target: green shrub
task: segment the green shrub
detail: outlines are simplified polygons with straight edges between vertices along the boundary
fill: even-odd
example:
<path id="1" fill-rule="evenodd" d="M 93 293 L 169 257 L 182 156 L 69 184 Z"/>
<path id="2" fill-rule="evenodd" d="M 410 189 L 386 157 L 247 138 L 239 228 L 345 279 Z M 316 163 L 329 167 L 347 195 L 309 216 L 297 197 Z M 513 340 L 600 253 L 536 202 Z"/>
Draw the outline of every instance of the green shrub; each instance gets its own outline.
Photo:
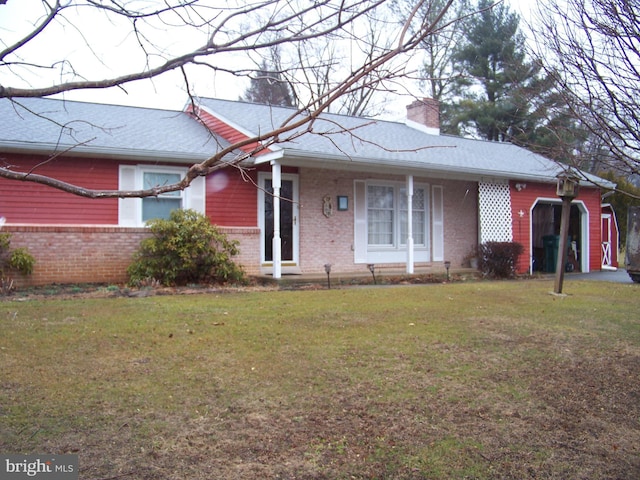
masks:
<path id="1" fill-rule="evenodd" d="M 238 242 L 230 240 L 213 225 L 206 216 L 192 210 L 177 209 L 171 212 L 169 219 L 156 219 L 148 222 L 148 226 L 153 235 L 141 242 L 139 250 L 135 253 L 133 262 L 128 269 L 130 284 L 138 286 L 154 281 L 166 286 L 194 283 L 242 283 L 246 281 L 244 271 L 231 258 L 239 253 Z"/>
<path id="2" fill-rule="evenodd" d="M 9 257 L 8 262 L 9 267 L 20 272 L 21 274 L 29 275 L 33 272 L 33 268 L 35 264 L 35 259 L 29 252 L 26 248 L 17 248 L 11 252 Z"/>
<path id="3" fill-rule="evenodd" d="M 523 253 L 524 249 L 521 244 L 514 242 L 486 242 L 480 245 L 479 252 L 479 268 L 484 276 L 495 278 L 511 278 L 515 276 L 518 257 Z"/>
<path id="4" fill-rule="evenodd" d="M 10 246 L 11 234 L 3 232 L 0 236 L 0 294 L 8 294 L 13 288 L 13 281 L 10 277 L 10 272 L 17 272 L 24 275 L 30 275 L 33 271 L 35 263 L 35 259 L 26 248 L 19 248 L 11 250 Z"/>

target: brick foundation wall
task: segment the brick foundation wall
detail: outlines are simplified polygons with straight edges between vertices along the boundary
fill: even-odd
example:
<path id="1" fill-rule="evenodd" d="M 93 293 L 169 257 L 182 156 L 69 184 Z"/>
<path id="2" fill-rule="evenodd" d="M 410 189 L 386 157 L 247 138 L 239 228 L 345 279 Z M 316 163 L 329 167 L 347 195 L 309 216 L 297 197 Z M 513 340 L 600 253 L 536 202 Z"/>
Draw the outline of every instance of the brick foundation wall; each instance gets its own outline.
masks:
<path id="1" fill-rule="evenodd" d="M 11 248 L 26 247 L 36 260 L 32 275 L 28 276 L 14 275 L 15 286 L 80 283 L 125 283 L 127 279 L 126 269 L 131 262 L 133 254 L 138 248 L 141 240 L 149 235 L 149 230 L 142 228 L 127 228 L 104 226 L 32 226 L 4 225 L 2 232 L 11 234 Z M 258 273 L 259 249 L 259 230 L 255 228 L 241 228 L 220 228 L 229 238 L 239 240 L 241 253 L 236 261 L 244 266 L 248 274 Z"/>
<path id="2" fill-rule="evenodd" d="M 260 275 L 260 229 L 257 227 L 218 227 L 221 231 L 227 235 L 229 239 L 240 241 L 239 247 L 240 253 L 234 260 L 242 266 L 247 275 Z"/>

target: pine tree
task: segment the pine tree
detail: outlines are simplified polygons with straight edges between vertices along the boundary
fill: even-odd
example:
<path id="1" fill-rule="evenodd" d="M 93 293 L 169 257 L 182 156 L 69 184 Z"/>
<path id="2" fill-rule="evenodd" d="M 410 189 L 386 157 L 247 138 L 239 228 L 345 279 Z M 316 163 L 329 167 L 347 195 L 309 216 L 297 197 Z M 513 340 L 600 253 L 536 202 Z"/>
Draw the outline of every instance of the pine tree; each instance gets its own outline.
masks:
<path id="1" fill-rule="evenodd" d="M 526 61 L 524 36 L 519 30 L 519 15 L 510 11 L 505 2 L 495 5 L 489 0 L 480 0 L 477 8 L 479 13 L 470 17 L 466 25 L 464 41 L 460 44 L 454 56 L 462 73 L 456 81 L 455 101 L 444 106 L 444 131 L 449 133 L 473 135 L 492 141 L 510 141 L 531 127 L 529 116 L 532 110 L 532 103 L 540 93 L 540 88 L 546 88 L 539 77 L 540 66 Z"/>
<path id="2" fill-rule="evenodd" d="M 266 62 L 263 62 L 260 68 L 256 73 L 256 75 L 251 78 L 250 85 L 245 91 L 240 100 L 256 103 L 278 106 L 295 106 L 290 90 L 289 86 L 283 79 L 279 71 L 274 71 L 274 69 L 270 69 Z"/>

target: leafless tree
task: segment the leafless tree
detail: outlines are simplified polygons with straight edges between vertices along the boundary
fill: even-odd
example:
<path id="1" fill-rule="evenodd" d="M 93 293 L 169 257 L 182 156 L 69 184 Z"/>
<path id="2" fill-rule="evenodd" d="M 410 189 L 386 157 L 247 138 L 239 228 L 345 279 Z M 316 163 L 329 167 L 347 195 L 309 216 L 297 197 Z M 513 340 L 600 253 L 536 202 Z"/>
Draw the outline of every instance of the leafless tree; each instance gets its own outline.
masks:
<path id="1" fill-rule="evenodd" d="M 538 3 L 537 22 L 531 27 L 535 38 L 535 53 L 550 75 L 554 77 L 560 86 L 559 90 L 570 107 L 573 116 L 585 125 L 593 139 L 591 164 L 605 166 L 623 176 L 637 175 L 640 171 L 640 0 L 549 0 Z"/>
<path id="2" fill-rule="evenodd" d="M 383 4 L 374 12 L 363 16 L 355 20 L 338 34 L 309 38 L 302 41 L 283 44 L 269 50 L 269 59 L 267 63 L 273 67 L 273 76 L 282 78 L 286 80 L 297 104 L 313 108 L 317 102 L 322 103 L 323 96 L 343 81 L 346 72 L 352 71 L 359 65 L 369 62 L 379 54 L 392 48 L 392 40 L 389 35 L 395 33 L 389 24 L 390 11 L 386 11 Z M 396 63 L 396 70 L 393 74 L 388 70 L 395 67 L 385 66 L 384 71 L 377 70 L 369 73 L 359 81 L 337 101 L 328 107 L 327 111 L 340 114 L 371 117 L 384 113 L 385 95 L 392 86 L 385 84 L 385 80 L 407 75 L 405 63 Z M 263 52 L 249 52 L 255 66 L 264 62 Z"/>
<path id="3" fill-rule="evenodd" d="M 461 73 L 456 67 L 454 59 L 457 45 L 463 40 L 464 32 L 463 27 L 464 23 L 459 20 L 475 13 L 469 0 L 455 0 L 444 16 L 440 14 L 447 0 L 434 0 L 424 4 L 418 13 L 422 18 L 424 22 L 432 22 L 435 18 L 439 18 L 443 28 L 436 29 L 421 42 L 419 49 L 423 56 L 422 66 L 419 76 L 420 83 L 424 85 L 426 94 L 433 98 L 439 100 L 450 99 L 453 95 L 453 88 L 455 84 L 455 77 Z M 413 7 L 414 2 L 407 0 L 393 0 L 393 8 L 400 19 L 404 18 Z"/>
<path id="4" fill-rule="evenodd" d="M 0 54 L 0 97 L 18 103 L 24 97 L 45 97 L 72 91 L 115 87 L 125 89 L 134 81 L 157 78 L 173 71 L 182 71 L 188 91 L 188 76 L 194 67 L 245 77 L 253 73 L 251 68 L 228 67 L 228 55 L 245 55 L 249 52 L 265 52 L 277 46 L 296 46 L 312 40 L 328 39 L 335 36 L 358 37 L 351 30 L 363 17 L 382 18 L 386 0 L 232 0 L 221 2 L 216 0 L 114 1 L 88 0 L 38 0 L 41 15 L 31 23 L 31 27 L 15 38 L 3 37 Z M 93 190 L 41 175 L 36 171 L 24 172 L 0 167 L 0 177 L 41 183 L 78 195 L 94 198 L 151 196 L 188 187 L 192 180 L 229 165 L 221 162 L 222 158 L 244 147 L 257 144 L 255 151 L 237 157 L 233 163 L 239 164 L 246 156 L 305 133 L 312 133 L 317 117 L 350 94 L 375 86 L 376 82 L 397 80 L 405 72 L 394 67 L 396 61 L 413 50 L 438 28 L 443 28 L 441 20 L 454 0 L 445 1 L 431 21 L 424 22 L 418 13 L 430 0 L 419 0 L 401 24 L 390 25 L 389 36 L 392 42 L 379 47 L 360 62 L 343 71 L 341 79 L 308 100 L 282 124 L 271 130 L 221 149 L 209 159 L 191 166 L 183 180 L 175 184 L 137 191 Z M 93 35 L 100 30 L 98 22 L 120 36 L 111 38 L 110 46 L 132 40 L 136 51 L 127 51 L 129 59 L 138 60 L 124 72 L 118 69 L 122 55 L 115 57 L 100 52 L 92 41 Z M 90 54 L 95 61 L 79 63 L 63 49 L 61 31 L 79 48 Z M 39 55 L 40 48 L 54 42 L 57 51 L 63 52 L 61 57 L 52 59 Z M 43 72 L 53 72 L 45 86 L 36 82 Z M 170 39 L 176 43 L 169 46 L 165 39 Z"/>

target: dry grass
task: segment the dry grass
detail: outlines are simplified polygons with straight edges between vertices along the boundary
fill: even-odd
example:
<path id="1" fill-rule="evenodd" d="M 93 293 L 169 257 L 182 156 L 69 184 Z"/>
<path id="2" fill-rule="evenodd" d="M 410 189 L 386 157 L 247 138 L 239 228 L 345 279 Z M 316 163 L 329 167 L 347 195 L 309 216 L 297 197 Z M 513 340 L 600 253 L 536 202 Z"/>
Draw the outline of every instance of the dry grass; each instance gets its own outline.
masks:
<path id="1" fill-rule="evenodd" d="M 281 478 L 285 479 L 600 478 L 640 478 L 640 330 L 638 286 L 575 281 L 566 286 L 567 298 L 549 296 L 549 282 L 529 281 L 304 291 L 249 292 L 139 298 L 86 298 L 0 302 L 0 451 L 7 453 L 78 453 L 82 479 L 214 479 Z"/>

